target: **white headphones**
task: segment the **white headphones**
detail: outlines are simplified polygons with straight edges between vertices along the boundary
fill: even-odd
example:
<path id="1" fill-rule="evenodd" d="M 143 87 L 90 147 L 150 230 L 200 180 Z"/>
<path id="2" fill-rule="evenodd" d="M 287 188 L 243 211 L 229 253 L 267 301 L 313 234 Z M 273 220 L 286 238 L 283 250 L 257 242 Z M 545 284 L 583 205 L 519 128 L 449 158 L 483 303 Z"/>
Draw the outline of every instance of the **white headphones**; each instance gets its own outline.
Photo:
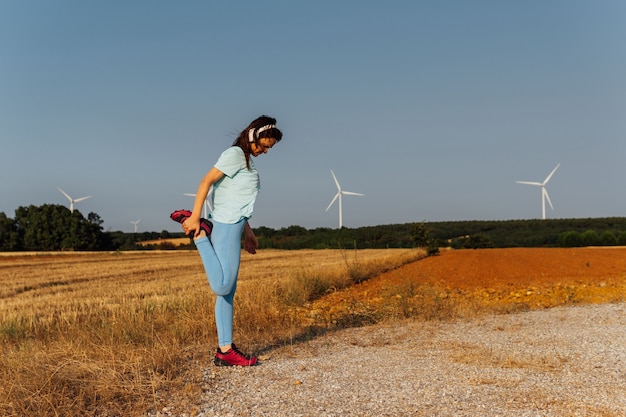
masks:
<path id="1" fill-rule="evenodd" d="M 271 125 L 266 125 L 257 129 L 249 129 L 248 135 L 250 143 L 254 142 L 258 137 L 259 134 L 265 131 L 277 127 L 273 124 L 269 124 Z"/>

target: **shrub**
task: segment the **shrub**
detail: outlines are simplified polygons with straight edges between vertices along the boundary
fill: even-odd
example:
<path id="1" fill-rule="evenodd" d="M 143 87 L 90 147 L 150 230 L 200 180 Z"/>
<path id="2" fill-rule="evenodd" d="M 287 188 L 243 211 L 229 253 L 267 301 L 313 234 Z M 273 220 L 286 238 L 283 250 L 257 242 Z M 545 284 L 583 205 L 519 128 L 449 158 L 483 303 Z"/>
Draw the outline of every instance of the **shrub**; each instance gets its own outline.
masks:
<path id="1" fill-rule="evenodd" d="M 470 249 L 488 248 L 492 248 L 493 244 L 491 240 L 487 236 L 479 234 L 475 234 L 470 236 L 469 238 L 465 240 L 463 244 L 463 248 Z"/>
<path id="2" fill-rule="evenodd" d="M 422 248 L 426 250 L 428 256 L 435 255 L 439 253 L 439 245 L 437 240 L 431 234 L 430 230 L 426 227 L 424 223 L 420 223 L 418 224 L 413 224 L 412 229 L 411 235 L 415 244 L 418 248 Z"/>
<path id="3" fill-rule="evenodd" d="M 600 238 L 596 232 L 592 230 L 586 230 L 582 235 L 582 240 L 583 246 L 596 246 L 600 244 Z"/>
<path id="4" fill-rule="evenodd" d="M 572 231 L 562 233 L 559 237 L 559 243 L 561 247 L 580 247 L 584 246 L 583 241 L 582 235 L 578 232 Z"/>
<path id="5" fill-rule="evenodd" d="M 603 232 L 600 238 L 600 244 L 604 246 L 616 246 L 617 244 L 617 239 L 614 234 L 610 231 L 607 231 Z"/>

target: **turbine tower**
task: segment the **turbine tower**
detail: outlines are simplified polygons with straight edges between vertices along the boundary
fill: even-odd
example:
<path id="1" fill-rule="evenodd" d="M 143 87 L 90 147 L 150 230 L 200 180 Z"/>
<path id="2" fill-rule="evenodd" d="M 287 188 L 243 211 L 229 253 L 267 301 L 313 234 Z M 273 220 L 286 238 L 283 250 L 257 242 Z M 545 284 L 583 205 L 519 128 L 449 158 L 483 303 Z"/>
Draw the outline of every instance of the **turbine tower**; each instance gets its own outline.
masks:
<path id="1" fill-rule="evenodd" d="M 135 221 L 130 221 L 134 226 L 134 233 L 137 233 L 138 229 L 138 225 L 141 220 L 142 219 L 139 219 Z"/>
<path id="2" fill-rule="evenodd" d="M 73 212 L 74 208 L 74 203 L 76 203 L 87 199 L 93 197 L 91 196 L 87 196 L 76 199 L 73 199 L 66 193 L 61 189 L 58 187 L 57 187 L 60 192 L 70 201 L 70 212 L 74 213 Z"/>
<path id="3" fill-rule="evenodd" d="M 331 173 L 338 190 L 337 194 L 335 195 L 326 209 L 327 212 L 333 204 L 338 198 L 339 202 L 339 229 L 343 228 L 342 219 L 342 195 L 364 196 L 364 194 L 356 193 L 342 190 L 340 185 L 332 169 L 331 168 Z"/>
<path id="4" fill-rule="evenodd" d="M 545 186 L 559 167 L 560 162 L 550 173 L 545 179 L 542 183 L 536 182 L 520 181 L 516 181 L 516 183 L 529 185 L 540 186 L 542 191 L 541 190 L 542 196 L 542 219 L 546 220 L 546 214 L 545 201 L 547 200 L 551 208 L 554 209 Z"/>
<path id="5" fill-rule="evenodd" d="M 213 210 L 212 209 L 211 204 L 209 198 L 213 190 L 213 187 L 211 186 L 208 193 L 204 203 L 203 217 L 208 219 L 208 212 Z M 196 193 L 186 193 L 183 195 L 188 196 L 196 197 Z"/>

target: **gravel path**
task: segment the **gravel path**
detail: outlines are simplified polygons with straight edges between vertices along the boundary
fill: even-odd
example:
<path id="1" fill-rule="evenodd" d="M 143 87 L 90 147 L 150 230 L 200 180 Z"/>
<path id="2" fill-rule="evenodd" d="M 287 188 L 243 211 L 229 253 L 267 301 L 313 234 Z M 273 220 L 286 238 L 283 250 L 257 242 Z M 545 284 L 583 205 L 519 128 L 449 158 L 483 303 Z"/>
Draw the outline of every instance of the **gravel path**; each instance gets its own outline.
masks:
<path id="1" fill-rule="evenodd" d="M 273 351 L 263 364 L 252 368 L 217 368 L 210 365 L 206 368 L 201 407 L 179 415 L 204 417 L 221 416 L 626 416 L 626 303 L 559 308 L 506 315 L 490 316 L 448 323 L 432 322 L 407 322 L 344 330 L 314 340 Z M 150 416 L 173 416 L 166 408 Z"/>

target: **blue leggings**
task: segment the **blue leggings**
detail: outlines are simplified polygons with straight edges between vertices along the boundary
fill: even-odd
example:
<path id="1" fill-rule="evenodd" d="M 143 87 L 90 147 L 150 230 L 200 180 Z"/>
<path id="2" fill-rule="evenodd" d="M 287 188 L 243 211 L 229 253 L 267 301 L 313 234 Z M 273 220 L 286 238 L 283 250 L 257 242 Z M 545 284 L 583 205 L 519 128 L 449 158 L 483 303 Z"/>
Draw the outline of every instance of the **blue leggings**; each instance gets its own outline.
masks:
<path id="1" fill-rule="evenodd" d="M 245 219 L 233 224 L 228 224 L 212 221 L 213 227 L 210 239 L 206 237 L 202 237 L 195 240 L 195 244 L 203 263 L 210 287 L 216 295 L 215 316 L 219 346 L 226 346 L 232 343 L 233 335 L 233 301 L 236 288 L 241 256 L 241 236 L 247 220 Z"/>

